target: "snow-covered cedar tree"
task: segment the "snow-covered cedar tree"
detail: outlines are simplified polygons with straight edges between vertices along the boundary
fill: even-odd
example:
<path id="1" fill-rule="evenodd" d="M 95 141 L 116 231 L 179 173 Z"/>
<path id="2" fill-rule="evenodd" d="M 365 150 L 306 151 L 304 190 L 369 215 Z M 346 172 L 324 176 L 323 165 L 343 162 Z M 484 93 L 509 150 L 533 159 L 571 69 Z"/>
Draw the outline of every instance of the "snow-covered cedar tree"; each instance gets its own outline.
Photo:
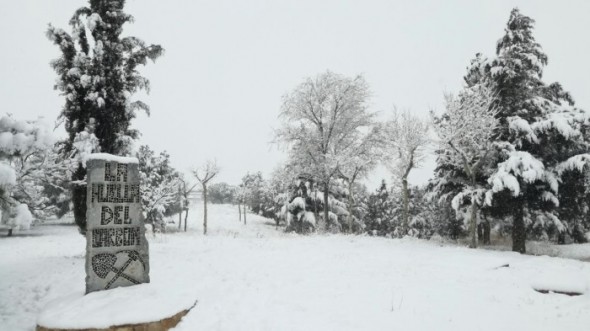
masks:
<path id="1" fill-rule="evenodd" d="M 200 184 L 202 188 L 203 203 L 204 207 L 203 220 L 203 226 L 204 234 L 207 235 L 207 215 L 208 193 L 208 187 L 210 183 L 216 176 L 220 171 L 220 169 L 215 160 L 208 160 L 201 166 L 197 168 L 193 169 L 192 173 L 196 178 Z"/>
<path id="2" fill-rule="evenodd" d="M 54 137 L 48 125 L 41 119 L 29 121 L 15 119 L 10 115 L 6 115 L 0 118 L 0 180 L 1 202 L 3 215 L 2 219 L 4 224 L 19 228 L 27 228 L 30 223 L 31 211 L 34 211 L 36 216 L 41 218 L 50 214 L 59 214 L 58 208 L 64 197 L 63 193 L 64 187 L 62 177 L 66 176 L 66 165 L 58 161 L 53 150 Z M 18 216 L 26 211 L 27 215 Z"/>
<path id="3" fill-rule="evenodd" d="M 139 161 L 140 189 L 142 207 L 146 223 L 151 224 L 154 230 L 161 231 L 165 231 L 164 215 L 167 209 L 178 201 L 178 190 L 179 186 L 178 173 L 171 167 L 169 154 L 162 152 L 158 155 L 146 145 L 140 147 L 136 155 Z"/>
<path id="4" fill-rule="evenodd" d="M 507 24 L 504 36 L 497 42 L 497 57 L 486 65 L 486 72 L 493 84 L 500 113 L 498 117 L 500 122 L 496 144 L 499 148 L 499 154 L 492 173 L 488 180 L 491 187 L 486 194 L 486 202 L 498 212 L 508 209 L 513 218 L 512 232 L 513 250 L 524 253 L 527 227 L 551 226 L 559 232 L 567 231 L 567 226 L 559 218 L 559 206 L 563 201 L 559 197 L 559 188 L 568 187 L 568 183 L 559 184 L 564 172 L 572 170 L 581 170 L 577 166 L 588 150 L 587 137 L 583 134 L 588 124 L 588 114 L 582 110 L 575 108 L 572 97 L 556 83 L 547 86 L 542 80 L 542 71 L 547 62 L 547 57 L 532 35 L 534 20 L 520 13 L 519 9 L 513 9 Z"/>
<path id="5" fill-rule="evenodd" d="M 426 154 L 426 148 L 430 142 L 428 134 L 429 130 L 429 122 L 414 115 L 408 110 L 399 112 L 395 109 L 392 118 L 387 122 L 386 126 L 385 135 L 387 147 L 387 165 L 396 181 L 401 184 L 402 202 L 403 200 L 402 211 L 403 213 L 402 226 L 400 230 L 404 234 L 408 232 L 409 218 L 409 199 L 410 193 L 408 189 L 408 177 L 412 169 L 420 167 Z"/>
<path id="6" fill-rule="evenodd" d="M 439 162 L 447 164 L 454 168 L 462 168 L 468 179 L 465 183 L 464 189 L 453 198 L 452 203 L 453 209 L 458 210 L 463 204 L 464 199 L 468 198 L 471 202 L 469 224 L 472 248 L 477 247 L 477 219 L 478 209 L 483 203 L 483 198 L 486 188 L 478 185 L 478 178 L 493 149 L 493 139 L 498 123 L 498 108 L 495 104 L 494 91 L 484 84 L 478 84 L 464 89 L 457 97 L 450 94 L 445 95 L 446 112 L 439 118 L 433 117 L 434 127 L 439 139 L 440 149 L 449 149 L 447 152 L 439 155 Z"/>
<path id="7" fill-rule="evenodd" d="M 146 64 L 148 59 L 154 61 L 164 52 L 160 45 L 148 45 L 138 38 L 131 36 L 122 37 L 123 27 L 127 22 L 132 22 L 133 17 L 123 11 L 125 0 L 89 0 L 89 6 L 76 10 L 70 21 L 71 34 L 50 25 L 47 31 L 47 37 L 61 50 L 61 56 L 50 63 L 59 77 L 55 86 L 65 98 L 65 103 L 59 118 L 64 122 L 68 137 L 61 145 L 61 152 L 68 156 L 75 152 L 74 143 L 79 134 L 86 131 L 91 119 L 95 119 L 95 127 L 92 133 L 96 136 L 100 151 L 117 155 L 130 155 L 132 141 L 138 137 L 138 131 L 131 128 L 131 122 L 139 110 L 149 111 L 148 105 L 141 101 L 132 99 L 132 95 L 139 90 L 149 91 L 149 81 L 139 74 L 138 67 Z M 86 224 L 85 215 L 86 188 L 80 185 L 74 185 L 72 192 L 75 219 L 82 233 L 85 233 Z M 71 178 L 76 183 L 82 183 L 87 172 L 81 162 Z"/>
<path id="8" fill-rule="evenodd" d="M 557 170 L 560 175 L 561 182 L 559 198 L 560 202 L 559 211 L 560 220 L 566 224 L 567 235 L 562 232 L 558 238 L 558 243 L 567 243 L 568 235 L 574 242 L 583 243 L 590 241 L 590 167 L 587 165 L 590 160 L 590 155 L 582 154 L 569 159 L 558 166 Z"/>
<path id="9" fill-rule="evenodd" d="M 310 174 L 313 181 L 325 192 L 330 191 L 330 182 L 337 174 L 339 169 L 350 161 L 353 150 L 349 148 L 354 140 L 358 138 L 360 133 L 373 123 L 374 114 L 367 110 L 367 103 L 369 96 L 369 87 L 362 75 L 351 78 L 327 71 L 312 78 L 308 78 L 289 93 L 284 96 L 280 116 L 282 127 L 276 134 L 276 140 L 281 143 L 289 149 L 290 158 L 300 163 L 304 172 Z M 329 210 L 329 194 L 323 194 L 323 223 L 329 226 L 330 221 Z M 320 230 L 324 229 L 323 224 L 317 224 Z"/>

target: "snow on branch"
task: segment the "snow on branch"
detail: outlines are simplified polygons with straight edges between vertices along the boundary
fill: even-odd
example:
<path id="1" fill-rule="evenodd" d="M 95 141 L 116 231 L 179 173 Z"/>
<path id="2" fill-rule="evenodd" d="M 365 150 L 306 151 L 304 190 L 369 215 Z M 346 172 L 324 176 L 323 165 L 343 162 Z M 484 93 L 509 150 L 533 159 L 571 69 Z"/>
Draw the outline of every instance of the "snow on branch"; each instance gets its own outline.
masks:
<path id="1" fill-rule="evenodd" d="M 585 166 L 590 164 L 590 154 L 586 153 L 587 154 L 582 154 L 576 155 L 557 165 L 556 169 L 557 173 L 561 176 L 564 172 L 569 171 L 578 170 L 576 171 L 582 172 Z"/>
<path id="2" fill-rule="evenodd" d="M 492 195 L 505 189 L 510 190 L 513 196 L 519 196 L 521 193 L 521 187 L 519 179 L 529 184 L 541 181 L 548 183 L 551 190 L 556 194 L 558 193 L 558 180 L 554 174 L 546 170 L 542 162 L 537 159 L 527 152 L 521 151 L 515 151 L 510 153 L 509 158 L 505 161 L 498 164 L 498 170 L 487 180 L 492 186 L 492 190 L 486 194 L 486 204 L 491 204 Z M 554 201 L 552 197 L 545 195 L 543 199 L 547 200 Z"/>
<path id="3" fill-rule="evenodd" d="M 440 148 L 447 151 L 446 156 L 448 162 L 464 169 L 467 175 L 471 177 L 475 175 L 486 158 L 493 145 L 493 137 L 499 121 L 496 117 L 499 111 L 498 107 L 494 105 L 496 96 L 492 89 L 484 85 L 477 85 L 462 91 L 457 97 L 449 93 L 445 94 L 446 113 L 439 117 L 433 116 L 434 127 L 441 144 Z"/>

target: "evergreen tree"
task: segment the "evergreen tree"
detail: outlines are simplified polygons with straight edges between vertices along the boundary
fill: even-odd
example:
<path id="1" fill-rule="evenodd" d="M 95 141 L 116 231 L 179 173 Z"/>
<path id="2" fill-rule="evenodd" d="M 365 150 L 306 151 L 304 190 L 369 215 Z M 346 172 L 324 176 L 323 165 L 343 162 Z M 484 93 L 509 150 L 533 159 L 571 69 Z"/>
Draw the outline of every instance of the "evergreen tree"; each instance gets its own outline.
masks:
<path id="1" fill-rule="evenodd" d="M 549 223 L 560 231 L 565 230 L 557 215 L 560 174 L 556 168 L 571 157 L 587 151 L 587 145 L 581 132 L 586 116 L 584 112 L 573 107 L 573 99 L 557 84 L 546 85 L 542 80 L 542 71 L 548 60 L 541 48 L 532 35 L 534 20 L 521 14 L 518 9 L 513 9 L 507 24 L 504 37 L 497 44 L 497 56 L 487 67 L 487 71 L 495 85 L 498 105 L 500 109 L 500 124 L 497 136 L 499 153 L 494 171 L 488 181 L 492 187 L 487 196 L 487 202 L 492 205 L 496 211 L 509 209 L 513 217 L 512 234 L 514 251 L 525 253 L 526 225 L 535 226 L 540 222 Z"/>
<path id="2" fill-rule="evenodd" d="M 60 120 L 64 121 L 68 137 L 62 144 L 62 153 L 68 156 L 77 153 L 74 143 L 78 135 L 88 130 L 87 126 L 94 120 L 94 131 L 89 133 L 96 135 L 100 151 L 117 155 L 129 155 L 131 142 L 138 137 L 138 131 L 131 128 L 131 122 L 139 109 L 149 113 L 148 105 L 139 100 L 131 101 L 131 95 L 139 90 L 149 91 L 149 81 L 138 73 L 138 66 L 146 64 L 148 59 L 154 61 L 164 52 L 160 45 L 147 45 L 141 40 L 135 37 L 121 37 L 124 24 L 133 20 L 132 16 L 123 12 L 125 0 L 90 0 L 90 6 L 81 8 L 76 11 L 69 23 L 72 30 L 71 34 L 50 25 L 46 35 L 60 48 L 62 55 L 51 63 L 59 78 L 55 88 L 65 96 L 65 104 L 60 115 Z M 72 191 L 75 220 L 83 234 L 86 228 L 85 203 L 86 187 L 77 184 Z M 86 171 L 82 163 L 73 175 L 73 180 L 81 184 L 85 177 Z"/>
<path id="3" fill-rule="evenodd" d="M 525 242 L 527 231 L 538 238 L 547 238 L 575 230 L 579 238 L 586 227 L 585 218 L 579 216 L 584 209 L 582 202 L 589 189 L 578 180 L 588 169 L 588 114 L 582 110 L 575 108 L 573 98 L 557 83 L 547 85 L 542 80 L 543 68 L 549 61 L 532 34 L 534 20 L 521 14 L 517 8 L 511 12 L 503 37 L 498 41 L 496 58 L 488 60 L 479 53 L 472 62 L 464 79 L 468 90 L 482 83 L 495 91 L 496 102 L 492 105 L 499 109 L 498 117 L 499 124 L 493 137 L 495 149 L 477 180 L 478 186 L 487 188 L 485 204 L 480 211 L 489 236 L 489 219 L 498 219 L 504 229 L 503 219 L 512 218 L 512 223 L 513 251 L 525 252 Z M 436 178 L 430 184 L 431 194 L 437 197 L 439 202 L 447 202 L 465 188 L 467 176 L 464 170 L 446 161 L 451 151 L 440 148 L 437 152 Z M 464 199 L 457 204 L 460 208 L 470 200 Z"/>
<path id="4" fill-rule="evenodd" d="M 391 223 L 392 219 L 392 212 L 393 208 L 388 189 L 385 180 L 383 180 L 380 186 L 375 192 L 369 196 L 367 206 L 367 215 L 365 220 L 365 224 L 367 232 L 372 235 L 379 235 L 383 236 L 392 231 Z"/>

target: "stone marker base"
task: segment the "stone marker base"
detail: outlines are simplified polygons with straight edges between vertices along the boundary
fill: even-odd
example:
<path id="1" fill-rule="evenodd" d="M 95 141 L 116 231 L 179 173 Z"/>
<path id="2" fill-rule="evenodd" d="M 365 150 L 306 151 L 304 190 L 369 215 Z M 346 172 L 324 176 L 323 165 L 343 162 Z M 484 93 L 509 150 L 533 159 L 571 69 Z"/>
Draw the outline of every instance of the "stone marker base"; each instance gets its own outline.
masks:
<path id="1" fill-rule="evenodd" d="M 170 329 L 176 326 L 180 321 L 193 307 L 178 313 L 173 316 L 158 321 L 136 324 L 131 324 L 115 326 L 112 326 L 108 328 L 97 328 L 75 329 L 66 329 L 48 328 L 41 326 L 37 325 L 36 331 L 165 331 Z"/>
<path id="2" fill-rule="evenodd" d="M 180 286 L 170 287 L 165 281 L 148 284 L 143 284 L 127 287 L 121 287 L 109 290 L 93 292 L 85 295 L 80 290 L 50 302 L 46 306 L 40 313 L 37 319 L 37 331 L 131 331 L 163 331 L 175 327 L 188 312 L 195 307 L 197 294 L 189 288 Z"/>

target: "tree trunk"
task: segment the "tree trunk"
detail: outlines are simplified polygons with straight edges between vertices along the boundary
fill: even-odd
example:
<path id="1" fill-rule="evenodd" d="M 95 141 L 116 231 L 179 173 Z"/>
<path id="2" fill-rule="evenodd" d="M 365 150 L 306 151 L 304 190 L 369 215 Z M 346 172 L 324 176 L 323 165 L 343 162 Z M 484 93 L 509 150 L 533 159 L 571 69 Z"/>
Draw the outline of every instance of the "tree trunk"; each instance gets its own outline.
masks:
<path id="1" fill-rule="evenodd" d="M 243 207 L 243 211 L 244 221 L 244 225 L 248 224 L 247 223 L 247 206 L 244 202 Z"/>
<path id="2" fill-rule="evenodd" d="M 319 220 L 319 215 L 317 205 L 317 194 L 318 190 L 316 186 L 314 189 L 314 200 L 313 198 L 314 206 L 314 218 L 316 221 L 316 227 L 317 227 Z"/>
<path id="3" fill-rule="evenodd" d="M 13 230 L 14 229 L 10 228 L 9 227 L 7 236 L 10 237 L 13 235 Z"/>
<path id="4" fill-rule="evenodd" d="M 483 223 L 479 223 L 477 227 L 477 234 L 478 242 L 484 241 L 483 240 L 483 235 L 484 237 L 483 230 Z"/>
<path id="5" fill-rule="evenodd" d="M 187 219 L 188 217 L 189 209 L 188 206 L 185 210 L 184 226 L 184 232 L 188 231 L 187 230 Z"/>
<path id="6" fill-rule="evenodd" d="M 353 222 L 353 214 L 354 200 L 352 188 L 352 184 L 350 184 L 349 187 L 349 196 L 348 211 L 349 215 L 348 216 L 348 220 L 349 230 L 352 235 L 353 232 L 353 226 L 352 228 Z"/>
<path id="7" fill-rule="evenodd" d="M 402 231 L 402 235 L 404 235 L 408 234 L 409 204 L 409 196 L 408 185 L 407 176 L 402 177 L 403 209 Z"/>
<path id="8" fill-rule="evenodd" d="M 80 233 L 85 236 L 86 232 L 86 227 L 87 225 L 86 218 L 87 204 L 86 206 L 87 190 L 87 186 L 84 184 L 72 184 L 72 200 L 74 219 L 79 228 Z M 83 181 L 86 175 L 86 169 L 79 163 L 78 168 L 72 175 L 72 180 L 77 181 Z"/>
<path id="9" fill-rule="evenodd" d="M 471 241 L 470 248 L 477 248 L 478 243 L 477 230 L 477 205 L 475 197 L 475 192 L 473 192 L 471 196 L 471 212 L 469 225 L 470 227 Z M 475 190 L 476 184 L 476 180 L 475 175 L 472 174 L 471 183 L 472 190 Z"/>
<path id="10" fill-rule="evenodd" d="M 178 214 L 179 218 L 178 230 L 180 231 L 181 230 L 182 222 L 182 210 L 181 208 Z"/>
<path id="11" fill-rule="evenodd" d="M 477 232 L 477 206 L 474 195 L 473 197 L 472 195 L 471 212 L 469 225 L 470 229 L 471 239 L 470 248 L 477 248 L 478 241 Z"/>
<path id="12" fill-rule="evenodd" d="M 329 223 L 329 199 L 328 195 L 329 189 L 329 182 L 324 183 L 324 204 L 323 208 L 324 216 L 324 221 L 326 228 Z M 319 224 L 319 222 L 316 222 L 318 226 L 318 228 L 322 228 Z"/>
<path id="13" fill-rule="evenodd" d="M 512 239 L 513 243 L 512 248 L 513 251 L 518 252 L 522 254 L 526 253 L 525 240 L 526 242 L 526 231 L 524 217 L 524 211 L 525 203 L 524 198 L 518 198 L 516 204 L 515 213 L 513 217 Z"/>
<path id="14" fill-rule="evenodd" d="M 179 221 L 178 228 L 179 232 L 181 230 L 182 220 L 183 203 L 182 192 L 181 194 L 181 190 L 179 187 Z"/>
<path id="15" fill-rule="evenodd" d="M 240 202 L 238 202 L 239 219 L 240 224 L 242 220 L 242 215 Z"/>
<path id="16" fill-rule="evenodd" d="M 483 228 L 483 244 L 486 245 L 490 245 L 491 243 L 490 237 L 491 231 L 491 226 L 489 221 L 485 218 L 484 217 Z"/>
<path id="17" fill-rule="evenodd" d="M 204 235 L 208 234 L 207 233 L 207 188 L 206 184 L 203 184 L 203 190 L 204 208 L 203 225 Z"/>

